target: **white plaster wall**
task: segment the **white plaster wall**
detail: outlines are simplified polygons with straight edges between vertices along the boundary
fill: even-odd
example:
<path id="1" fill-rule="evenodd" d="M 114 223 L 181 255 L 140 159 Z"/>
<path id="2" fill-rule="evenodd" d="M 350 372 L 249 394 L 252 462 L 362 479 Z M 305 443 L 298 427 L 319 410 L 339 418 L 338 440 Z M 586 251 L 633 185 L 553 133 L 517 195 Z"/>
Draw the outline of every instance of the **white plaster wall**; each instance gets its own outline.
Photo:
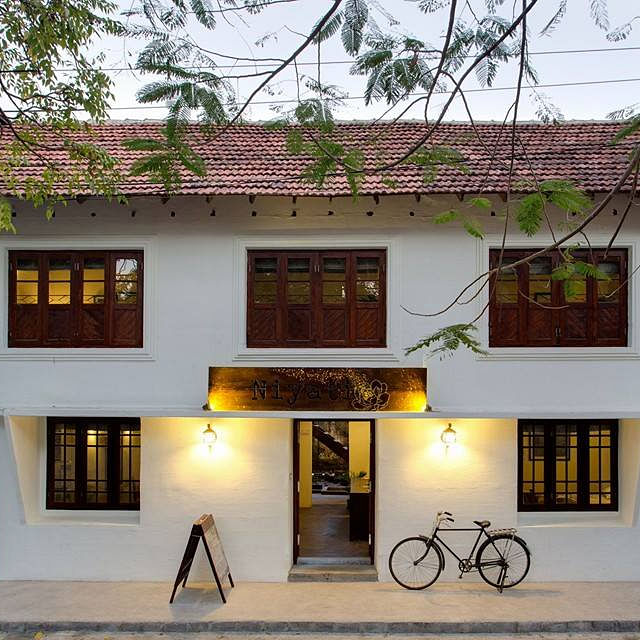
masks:
<path id="1" fill-rule="evenodd" d="M 489 519 L 495 528 L 516 527 L 533 552 L 529 581 L 595 581 L 640 580 L 640 529 L 637 516 L 640 439 L 640 420 L 622 420 L 620 426 L 620 511 L 613 513 L 569 513 L 517 514 L 517 420 L 456 420 L 454 426 L 458 434 L 458 444 L 446 454 L 439 437 L 447 421 L 401 420 L 384 419 L 377 422 L 377 536 L 376 559 L 381 579 L 389 580 L 388 557 L 393 546 L 404 537 L 429 533 L 437 510 L 447 510 L 453 513 L 458 527 L 472 526 L 473 519 Z M 467 552 L 475 537 L 473 533 L 444 532 L 443 536 L 459 552 Z M 445 552 L 447 565 L 442 579 L 457 580 L 457 562 Z M 465 576 L 464 580 L 475 580 L 474 576 Z"/>
<path id="2" fill-rule="evenodd" d="M 60 210 L 52 222 L 18 205 L 18 235 L 0 238 L 0 302 L 6 298 L 6 249 L 11 246 L 121 246 L 122 242 L 148 244 L 147 269 L 149 304 L 146 332 L 150 342 L 147 360 L 103 360 L 106 350 L 93 350 L 80 361 L 65 360 L 59 350 L 41 358 L 28 348 L 20 354 L 0 347 L 0 407 L 20 408 L 75 407 L 96 407 L 121 411 L 127 408 L 180 415 L 200 409 L 206 397 L 208 365 L 238 364 L 238 343 L 245 332 L 240 313 L 245 303 L 241 285 L 245 269 L 243 257 L 235 254 L 257 238 L 273 246 L 323 246 L 389 243 L 390 308 L 390 346 L 382 359 L 370 353 L 370 360 L 360 357 L 357 364 L 391 366 L 423 364 L 423 354 L 404 355 L 404 348 L 441 325 L 473 319 L 477 304 L 456 306 L 447 316 L 427 319 L 408 315 L 400 306 L 431 313 L 445 305 L 457 291 L 476 275 L 489 243 L 479 244 L 454 225 L 432 225 L 432 215 L 453 204 L 446 199 L 383 198 L 377 208 L 367 197 L 354 204 L 350 199 L 298 199 L 295 218 L 290 216 L 291 202 L 285 198 L 257 198 L 254 204 L 239 198 L 218 198 L 207 204 L 203 198 L 172 199 L 164 206 L 157 200 L 136 199 L 127 207 L 90 201 Z M 430 402 L 435 409 L 451 415 L 484 416 L 585 414 L 640 416 L 640 404 L 634 382 L 640 374 L 638 323 L 633 322 L 631 348 L 588 353 L 590 360 L 557 350 L 543 358 L 539 349 L 509 360 L 479 359 L 463 351 L 451 359 L 428 361 Z M 289 364 L 346 366 L 357 361 L 348 354 L 318 362 L 316 349 Z M 632 219 L 620 235 L 619 244 L 634 248 L 640 237 L 640 226 Z M 286 352 L 274 360 L 271 352 L 252 359 L 251 365 L 287 365 Z M 608 211 L 595 228 L 593 242 L 618 221 Z M 0 304 L 0 346 L 6 339 L 6 304 Z M 483 221 L 490 234 L 499 230 L 495 217 Z M 634 318 L 639 314 L 633 282 Z M 364 214 L 374 208 L 373 218 Z M 330 207 L 336 215 L 326 216 Z"/>
<path id="3" fill-rule="evenodd" d="M 45 426 L 41 420 L 19 418 L 0 429 L 0 487 L 15 487 L 16 460 L 21 465 L 29 455 L 32 461 L 24 467 L 35 473 L 20 475 L 20 492 L 7 490 L 0 491 L 0 579 L 171 580 L 175 577 L 193 521 L 203 513 L 213 513 L 234 575 L 239 580 L 284 581 L 291 565 L 291 423 L 287 420 L 218 420 L 215 425 L 218 440 L 211 454 L 199 439 L 203 426 L 202 419 L 148 418 L 142 420 L 141 511 L 129 518 L 109 513 L 88 514 L 44 510 L 42 490 L 34 453 L 40 453 L 32 436 L 35 422 L 43 432 Z M 192 578 L 211 579 L 201 550 Z M 8 442 L 9 436 L 18 444 L 13 458 Z M 32 517 L 21 517 L 23 503 Z"/>

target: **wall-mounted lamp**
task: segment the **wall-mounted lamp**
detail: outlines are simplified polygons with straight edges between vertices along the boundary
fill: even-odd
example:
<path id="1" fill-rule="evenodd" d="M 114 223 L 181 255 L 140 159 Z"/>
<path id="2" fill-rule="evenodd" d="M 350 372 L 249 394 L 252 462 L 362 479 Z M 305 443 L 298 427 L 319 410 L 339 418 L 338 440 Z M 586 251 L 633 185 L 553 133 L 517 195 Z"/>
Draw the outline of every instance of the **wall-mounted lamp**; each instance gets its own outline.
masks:
<path id="1" fill-rule="evenodd" d="M 209 423 L 206 428 L 202 433 L 202 443 L 207 446 L 210 453 L 217 440 L 217 433 L 212 429 Z"/>
<path id="2" fill-rule="evenodd" d="M 455 445 L 457 441 L 457 433 L 452 427 L 451 423 L 449 423 L 447 428 L 442 432 L 441 437 L 441 441 L 445 444 L 447 451 L 451 445 Z"/>

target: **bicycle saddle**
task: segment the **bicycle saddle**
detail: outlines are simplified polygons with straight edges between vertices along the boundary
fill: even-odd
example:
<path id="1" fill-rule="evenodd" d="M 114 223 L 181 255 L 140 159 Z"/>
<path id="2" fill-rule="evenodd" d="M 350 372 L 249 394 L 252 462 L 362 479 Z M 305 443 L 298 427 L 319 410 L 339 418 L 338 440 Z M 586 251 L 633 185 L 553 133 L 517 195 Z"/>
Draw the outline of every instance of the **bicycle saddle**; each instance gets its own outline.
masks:
<path id="1" fill-rule="evenodd" d="M 476 520 L 472 521 L 478 526 L 482 528 L 487 528 L 491 525 L 490 521 L 486 520 L 480 521 Z"/>

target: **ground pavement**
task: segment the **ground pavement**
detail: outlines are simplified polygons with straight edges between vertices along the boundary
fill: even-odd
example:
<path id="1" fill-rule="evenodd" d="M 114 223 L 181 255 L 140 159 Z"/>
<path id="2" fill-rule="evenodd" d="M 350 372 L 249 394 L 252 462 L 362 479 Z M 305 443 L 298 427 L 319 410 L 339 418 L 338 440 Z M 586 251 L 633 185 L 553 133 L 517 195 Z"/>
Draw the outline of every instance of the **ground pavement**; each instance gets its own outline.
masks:
<path id="1" fill-rule="evenodd" d="M 407 591 L 392 583 L 240 583 L 228 596 L 229 604 L 223 605 L 211 584 L 188 586 L 179 593 L 173 606 L 168 603 L 172 586 L 166 583 L 68 582 L 24 582 L 0 582 L 0 632 L 21 633 L 76 631 L 99 632 L 104 634 L 143 632 L 164 633 L 204 632 L 223 634 L 231 632 L 280 634 L 288 632 L 346 634 L 410 634 L 513 633 L 620 632 L 640 635 L 640 582 L 582 583 L 525 583 L 502 594 L 482 583 L 439 583 L 425 591 Z"/>

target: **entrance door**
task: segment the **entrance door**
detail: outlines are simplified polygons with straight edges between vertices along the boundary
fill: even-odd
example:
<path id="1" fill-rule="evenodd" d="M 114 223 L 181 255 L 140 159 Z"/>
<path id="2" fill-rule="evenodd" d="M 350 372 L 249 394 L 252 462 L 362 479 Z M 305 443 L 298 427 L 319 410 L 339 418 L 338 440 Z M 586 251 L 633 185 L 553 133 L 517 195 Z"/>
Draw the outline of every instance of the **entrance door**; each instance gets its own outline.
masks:
<path id="1" fill-rule="evenodd" d="M 375 486 L 375 424 L 374 420 L 338 421 L 316 420 L 295 420 L 293 431 L 293 546 L 294 564 L 301 558 L 330 558 L 351 559 L 357 562 L 364 558 L 374 564 Z"/>

